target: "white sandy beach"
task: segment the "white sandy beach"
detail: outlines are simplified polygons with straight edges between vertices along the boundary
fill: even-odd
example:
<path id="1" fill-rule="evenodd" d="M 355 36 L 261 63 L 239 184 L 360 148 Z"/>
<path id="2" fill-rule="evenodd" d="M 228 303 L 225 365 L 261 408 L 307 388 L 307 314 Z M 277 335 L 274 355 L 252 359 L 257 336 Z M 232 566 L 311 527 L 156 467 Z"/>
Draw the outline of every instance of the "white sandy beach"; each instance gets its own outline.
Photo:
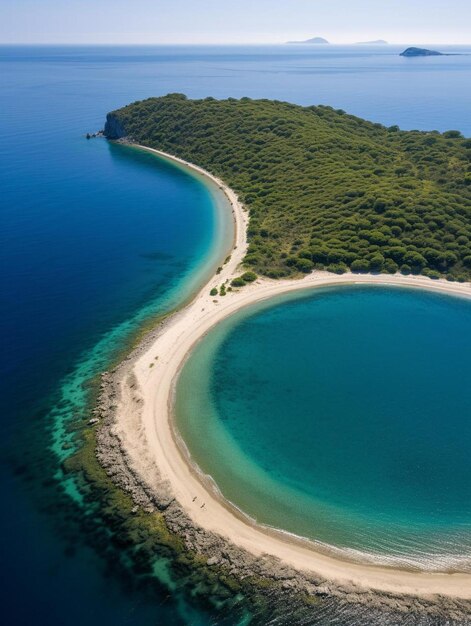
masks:
<path id="1" fill-rule="evenodd" d="M 258 526 L 234 511 L 192 467 L 173 429 L 172 410 L 175 381 L 189 352 L 198 340 L 220 321 L 245 306 L 291 291 L 345 283 L 407 286 L 471 297 L 471 285 L 429 280 L 424 277 L 393 275 L 336 275 L 317 271 L 300 280 L 259 280 L 223 297 L 210 297 L 210 290 L 241 273 L 239 266 L 246 252 L 246 230 L 248 217 L 233 191 L 224 186 L 222 182 L 199 168 L 178 160 L 208 177 L 224 190 L 232 207 L 236 228 L 235 242 L 230 259 L 219 274 L 212 277 L 190 304 L 173 316 L 164 330 L 133 364 L 133 385 L 128 375 L 121 383 L 122 393 L 117 412 L 115 428 L 126 450 L 134 470 L 150 487 L 157 478 L 157 470 L 168 482 L 174 496 L 195 523 L 208 530 L 219 534 L 256 555 L 270 554 L 300 570 L 315 572 L 326 579 L 394 593 L 425 596 L 442 595 L 471 600 L 471 574 L 416 572 L 350 562 L 319 552 L 313 543 L 295 541 L 287 535 Z M 168 158 L 174 157 L 153 151 Z"/>

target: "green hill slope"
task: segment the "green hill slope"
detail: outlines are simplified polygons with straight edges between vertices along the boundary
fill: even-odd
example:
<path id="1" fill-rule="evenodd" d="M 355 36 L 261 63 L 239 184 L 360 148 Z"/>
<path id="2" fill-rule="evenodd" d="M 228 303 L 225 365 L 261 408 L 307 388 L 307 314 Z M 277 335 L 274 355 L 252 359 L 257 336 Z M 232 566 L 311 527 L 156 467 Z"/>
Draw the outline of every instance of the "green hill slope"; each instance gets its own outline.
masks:
<path id="1" fill-rule="evenodd" d="M 469 280 L 471 276 L 471 140 L 465 139 L 456 131 L 440 134 L 436 132 L 401 131 L 396 127 L 386 128 L 326 107 L 303 107 L 277 101 L 241 99 L 215 100 L 190 100 L 178 93 L 131 104 L 108 115 L 105 131 L 110 139 L 126 136 L 139 143 L 168 152 L 199 165 L 225 180 L 237 193 L 250 211 L 249 248 L 245 263 L 257 272 L 273 277 L 281 277 L 322 268 L 341 273 L 349 267 L 355 271 L 420 273 L 434 277 L 444 273 L 451 280 Z"/>

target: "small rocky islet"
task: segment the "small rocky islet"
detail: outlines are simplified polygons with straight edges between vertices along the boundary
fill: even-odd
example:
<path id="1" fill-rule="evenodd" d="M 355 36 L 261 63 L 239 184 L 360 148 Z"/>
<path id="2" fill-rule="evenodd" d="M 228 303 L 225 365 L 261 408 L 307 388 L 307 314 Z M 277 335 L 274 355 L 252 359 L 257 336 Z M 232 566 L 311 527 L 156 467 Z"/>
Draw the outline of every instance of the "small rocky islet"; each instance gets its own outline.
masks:
<path id="1" fill-rule="evenodd" d="M 414 57 L 435 56 L 446 56 L 446 55 L 438 51 L 423 48 L 415 47 L 409 47 L 400 54 L 400 56 L 407 57 Z"/>

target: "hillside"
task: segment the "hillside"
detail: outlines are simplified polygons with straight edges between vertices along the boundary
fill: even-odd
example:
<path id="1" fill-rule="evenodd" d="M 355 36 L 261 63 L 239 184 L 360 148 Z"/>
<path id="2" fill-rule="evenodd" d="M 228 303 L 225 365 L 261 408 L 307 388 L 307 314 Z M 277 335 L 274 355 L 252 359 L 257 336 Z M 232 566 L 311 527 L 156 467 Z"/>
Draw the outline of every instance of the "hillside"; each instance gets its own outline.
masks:
<path id="1" fill-rule="evenodd" d="M 286 43 L 293 44 L 329 44 L 329 41 L 324 38 L 320 37 L 314 37 L 309 39 L 300 41 L 290 41 Z"/>
<path id="2" fill-rule="evenodd" d="M 214 100 L 190 100 L 179 93 L 133 103 L 108 115 L 105 132 L 111 140 L 126 136 L 135 142 L 166 151 L 198 165 L 221 177 L 238 193 L 250 212 L 249 243 L 246 265 L 260 274 L 281 277 L 323 268 L 340 273 L 350 268 L 355 271 L 420 273 L 434 277 L 445 274 L 451 280 L 470 280 L 471 273 L 471 140 L 465 139 L 456 130 L 441 134 L 435 132 L 401 131 L 396 127 L 386 128 L 323 106 L 303 107 L 278 101 L 242 99 Z"/>
<path id="3" fill-rule="evenodd" d="M 357 42 L 358 45 L 388 45 L 388 43 L 387 41 L 382 39 L 378 39 L 378 40 L 367 41 L 361 42 Z"/>

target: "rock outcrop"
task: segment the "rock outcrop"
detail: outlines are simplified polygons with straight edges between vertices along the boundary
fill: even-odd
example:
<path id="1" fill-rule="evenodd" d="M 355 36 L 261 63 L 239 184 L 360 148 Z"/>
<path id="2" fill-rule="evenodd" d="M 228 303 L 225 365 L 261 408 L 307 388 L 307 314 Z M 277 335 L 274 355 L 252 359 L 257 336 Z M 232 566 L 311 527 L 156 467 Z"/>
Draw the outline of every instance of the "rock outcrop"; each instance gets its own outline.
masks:
<path id="1" fill-rule="evenodd" d="M 113 140 L 121 139 L 126 136 L 126 132 L 124 128 L 121 124 L 118 119 L 113 113 L 109 113 L 107 116 L 105 125 L 104 130 L 104 134 L 108 139 Z"/>
<path id="2" fill-rule="evenodd" d="M 435 56 L 443 56 L 443 53 L 436 51 L 422 48 L 414 47 L 409 47 L 400 54 L 400 56 L 409 57 Z"/>

